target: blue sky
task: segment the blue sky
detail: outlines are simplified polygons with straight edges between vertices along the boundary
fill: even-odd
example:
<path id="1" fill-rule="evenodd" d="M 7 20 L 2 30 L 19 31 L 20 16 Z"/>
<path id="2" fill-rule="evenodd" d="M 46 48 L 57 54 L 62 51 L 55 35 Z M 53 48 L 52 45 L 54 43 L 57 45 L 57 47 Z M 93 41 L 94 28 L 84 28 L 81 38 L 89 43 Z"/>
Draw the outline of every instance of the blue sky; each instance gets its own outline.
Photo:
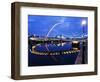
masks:
<path id="1" fill-rule="evenodd" d="M 28 15 L 28 34 L 30 35 L 34 34 L 40 36 L 46 36 L 48 34 L 49 37 L 54 37 L 58 35 L 62 35 L 66 37 L 81 37 L 83 34 L 83 27 L 84 29 L 84 34 L 87 35 L 88 33 L 87 34 L 88 30 L 88 18 L 86 17 L 77 17 L 61 16 L 49 16 L 43 15 L 45 16 L 41 15 Z M 82 21 L 83 21 L 87 22 L 83 25 L 82 26 Z M 49 35 L 48 33 L 49 31 Z"/>

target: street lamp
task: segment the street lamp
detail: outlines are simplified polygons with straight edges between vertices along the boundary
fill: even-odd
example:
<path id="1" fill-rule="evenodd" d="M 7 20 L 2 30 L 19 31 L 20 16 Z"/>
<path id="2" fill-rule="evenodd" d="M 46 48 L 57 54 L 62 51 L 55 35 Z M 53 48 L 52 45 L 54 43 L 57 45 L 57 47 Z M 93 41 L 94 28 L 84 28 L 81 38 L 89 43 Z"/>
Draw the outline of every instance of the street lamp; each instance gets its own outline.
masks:
<path id="1" fill-rule="evenodd" d="M 84 28 L 86 25 L 86 20 L 82 20 L 81 24 L 83 29 L 83 39 L 84 37 Z"/>
<path id="2" fill-rule="evenodd" d="M 85 49 L 85 41 L 84 43 L 85 35 L 84 37 L 85 33 L 85 30 L 84 29 L 87 23 L 86 20 L 82 20 L 81 24 L 83 32 L 83 36 L 82 49 L 82 63 L 85 64 L 85 57 L 86 59 L 85 54 L 86 56 Z"/>

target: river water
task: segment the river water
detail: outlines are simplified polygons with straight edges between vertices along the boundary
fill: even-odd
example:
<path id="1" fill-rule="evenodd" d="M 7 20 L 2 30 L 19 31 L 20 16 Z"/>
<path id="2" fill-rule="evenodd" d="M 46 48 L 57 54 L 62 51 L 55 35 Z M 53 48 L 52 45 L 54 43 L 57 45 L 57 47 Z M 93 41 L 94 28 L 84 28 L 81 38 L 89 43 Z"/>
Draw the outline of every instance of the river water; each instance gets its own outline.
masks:
<path id="1" fill-rule="evenodd" d="M 31 53 L 30 48 L 31 50 L 31 46 L 29 44 L 28 57 L 28 66 L 40 66 L 55 65 L 70 65 L 75 64 L 76 59 L 79 54 L 79 52 L 74 53 L 64 54 L 60 53 L 59 55 L 38 55 Z M 72 46 L 71 43 L 66 43 L 62 44 L 43 44 L 36 46 L 35 50 L 39 52 L 59 52 L 68 51 L 72 50 Z"/>

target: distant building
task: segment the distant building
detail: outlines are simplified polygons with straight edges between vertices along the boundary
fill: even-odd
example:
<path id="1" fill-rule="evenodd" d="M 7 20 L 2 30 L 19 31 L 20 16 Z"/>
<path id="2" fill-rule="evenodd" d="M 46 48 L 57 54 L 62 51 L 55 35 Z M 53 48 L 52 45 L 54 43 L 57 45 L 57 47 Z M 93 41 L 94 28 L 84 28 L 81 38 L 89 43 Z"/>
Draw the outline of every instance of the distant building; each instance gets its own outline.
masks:
<path id="1" fill-rule="evenodd" d="M 66 37 L 62 35 L 57 35 L 56 38 L 61 39 L 66 39 Z"/>

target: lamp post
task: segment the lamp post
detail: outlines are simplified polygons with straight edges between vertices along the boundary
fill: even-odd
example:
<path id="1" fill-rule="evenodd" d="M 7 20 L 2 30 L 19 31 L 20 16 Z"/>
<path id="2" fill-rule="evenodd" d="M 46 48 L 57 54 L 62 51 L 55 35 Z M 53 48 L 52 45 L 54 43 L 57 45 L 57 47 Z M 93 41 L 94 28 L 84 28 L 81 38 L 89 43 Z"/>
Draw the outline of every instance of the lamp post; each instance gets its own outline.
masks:
<path id="1" fill-rule="evenodd" d="M 82 26 L 83 37 L 82 46 L 82 64 L 85 64 L 85 57 L 86 59 L 85 54 L 86 56 L 85 51 L 85 44 L 84 40 L 85 36 L 84 37 L 85 33 L 85 30 L 84 29 L 86 24 L 86 20 L 82 20 L 81 24 Z"/>

